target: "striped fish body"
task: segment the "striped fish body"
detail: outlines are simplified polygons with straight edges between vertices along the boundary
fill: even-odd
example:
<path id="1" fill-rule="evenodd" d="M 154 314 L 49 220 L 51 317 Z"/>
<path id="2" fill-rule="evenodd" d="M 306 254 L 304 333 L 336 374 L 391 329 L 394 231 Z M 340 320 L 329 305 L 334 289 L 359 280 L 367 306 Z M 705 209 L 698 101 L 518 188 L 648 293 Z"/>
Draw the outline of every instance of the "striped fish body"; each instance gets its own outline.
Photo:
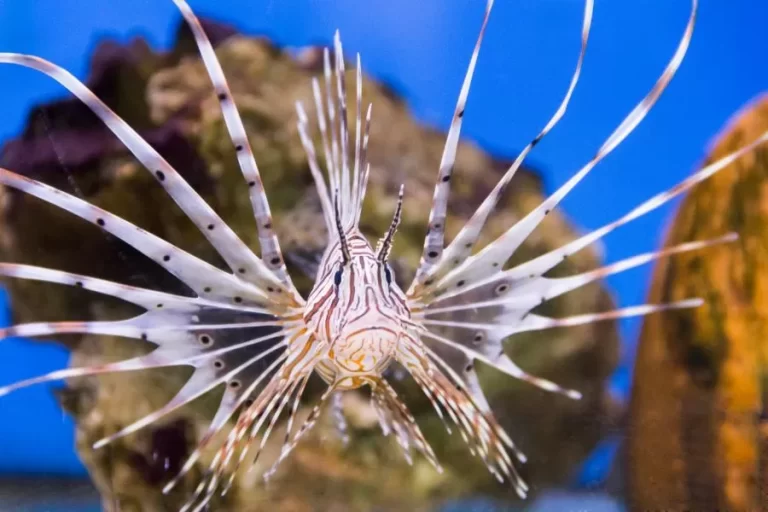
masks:
<path id="1" fill-rule="evenodd" d="M 350 258 L 350 262 L 345 265 L 338 239 L 331 244 L 319 268 L 316 283 L 308 298 L 304 319 L 307 326 L 321 342 L 328 347 L 327 356 L 319 362 L 316 370 L 329 383 L 340 381 L 338 389 L 352 389 L 378 380 L 395 358 L 401 337 L 413 336 L 409 325 L 410 315 L 405 294 L 393 279 L 392 272 L 387 263 L 379 260 L 368 241 L 358 230 L 346 234 Z"/>
<path id="2" fill-rule="evenodd" d="M 210 391 L 224 388 L 219 406 L 192 454 L 164 489 L 168 493 L 199 461 L 204 451 L 215 450 L 215 456 L 181 511 L 202 511 L 216 494 L 228 492 L 240 468 L 256 462 L 273 432 L 284 418 L 285 436 L 280 452 L 263 478 L 268 479 L 317 422 L 323 408 L 337 404 L 338 392 L 366 386 L 383 433 L 394 437 L 409 462 L 415 451 L 443 471 L 431 447 L 408 408 L 387 381 L 384 371 L 393 366 L 402 367 L 423 391 L 448 429 L 455 428 L 496 479 L 507 482 L 523 498 L 529 490 L 517 468 L 527 459 L 496 420 L 480 384 L 475 365 L 482 364 L 539 388 L 578 400 L 580 393 L 527 373 L 504 352 L 505 341 L 514 334 L 698 306 L 699 298 L 554 319 L 531 312 L 539 305 L 589 283 L 657 259 L 736 239 L 730 232 L 715 240 L 689 242 L 566 277 L 544 277 L 560 262 L 619 227 L 663 205 L 768 140 L 767 133 L 601 227 L 555 249 L 513 267 L 507 264 L 514 253 L 558 203 L 634 130 L 658 100 L 682 62 L 692 36 L 697 6 L 696 0 L 679 45 L 658 80 L 585 165 L 549 197 L 486 246 L 477 247 L 482 230 L 524 158 L 563 118 L 580 76 L 592 20 L 593 0 L 585 0 L 581 45 L 573 76 L 562 102 L 546 125 L 530 142 L 450 243 L 445 243 L 445 225 L 457 148 L 471 83 L 494 0 L 487 1 L 484 19 L 459 95 L 438 171 L 421 261 L 406 291 L 397 286 L 388 260 L 402 214 L 403 187 L 389 228 L 374 248 L 358 229 L 371 166 L 367 158 L 372 109 L 362 103 L 362 73 L 358 55 L 352 108 L 348 108 L 346 69 L 339 35 L 334 38 L 334 52 L 324 52 L 324 76 L 312 82 L 316 127 L 311 126 L 304 106 L 297 103 L 298 131 L 316 187 L 329 237 L 313 289 L 306 299 L 296 290 L 284 262 L 258 165 L 223 71 L 205 32 L 185 0 L 173 0 L 191 29 L 219 101 L 243 177 L 243 190 L 250 198 L 262 253 L 257 256 L 160 154 L 70 73 L 36 56 L 0 53 L 0 63 L 22 65 L 50 76 L 76 95 L 130 150 L 209 241 L 229 269 L 224 271 L 111 213 L 40 182 L 0 168 L 0 184 L 37 197 L 91 223 L 132 246 L 189 287 L 190 295 L 173 294 L 32 265 L 0 263 L 1 276 L 60 284 L 114 297 L 138 306 L 143 313 L 120 321 L 31 322 L 0 330 L 0 337 L 88 333 L 140 340 L 157 345 L 149 354 L 118 362 L 64 370 L 0 387 L 0 396 L 32 384 L 107 373 L 179 366 L 193 367 L 192 376 L 165 406 L 95 443 L 96 449 L 136 432 Z M 317 373 L 328 385 L 300 425 L 294 423 L 309 378 Z M 222 442 L 218 435 L 235 420 Z"/>

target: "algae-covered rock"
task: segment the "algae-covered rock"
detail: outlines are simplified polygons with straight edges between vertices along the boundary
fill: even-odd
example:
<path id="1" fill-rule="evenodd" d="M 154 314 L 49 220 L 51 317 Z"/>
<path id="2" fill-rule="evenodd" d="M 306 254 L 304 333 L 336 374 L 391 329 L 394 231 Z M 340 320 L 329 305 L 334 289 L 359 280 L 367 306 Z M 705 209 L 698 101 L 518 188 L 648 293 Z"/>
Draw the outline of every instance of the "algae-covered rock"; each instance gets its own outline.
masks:
<path id="1" fill-rule="evenodd" d="M 382 437 L 366 401 L 354 392 L 346 395 L 344 408 L 349 418 L 349 444 L 345 448 L 328 417 L 266 486 L 257 483 L 258 470 L 244 475 L 214 510 L 421 510 L 456 496 L 488 492 L 513 501 L 511 488 L 499 485 L 469 453 L 459 435 L 448 436 L 425 397 L 407 379 L 397 382 L 447 470 L 439 475 L 421 458 L 408 467 L 393 439 Z M 171 162 L 251 247 L 258 244 L 251 208 L 215 96 L 203 66 L 183 29 L 176 49 L 165 55 L 153 54 L 142 42 L 97 53 L 93 68 L 113 71 L 93 74 L 89 84 Z M 110 510 L 174 510 L 204 469 L 202 463 L 169 497 L 161 494 L 162 483 L 179 467 L 210 419 L 215 397 L 204 398 L 170 415 L 151 427 L 94 452 L 92 443 L 162 405 L 178 388 L 188 371 L 183 368 L 72 381 L 58 396 L 77 422 L 77 448 Z M 603 386 L 617 359 L 618 337 L 614 323 L 520 335 L 508 351 L 526 369 L 582 391 L 585 398 L 576 402 L 541 392 L 489 370 L 480 374 L 499 419 L 531 458 L 522 473 L 536 488 L 562 483 L 602 436 L 612 406 Z M 303 101 L 312 112 L 311 77 L 318 73 L 318 51 L 311 49 L 294 57 L 258 38 L 233 36 L 216 47 L 252 144 L 272 206 L 276 229 L 298 287 L 306 294 L 311 284 L 292 263 L 317 258 L 326 240 L 318 203 L 296 127 L 295 101 Z M 75 193 L 216 264 L 220 263 L 213 250 L 146 171 L 104 128 L 74 100 L 65 100 L 32 113 L 26 133 L 5 147 L 2 165 Z M 370 151 L 372 170 L 362 227 L 374 239 L 382 234 L 391 218 L 399 185 L 406 182 L 405 217 L 394 248 L 401 281 L 408 279 L 419 257 L 445 135 L 414 123 L 405 103 L 380 84 L 365 79 L 363 100 L 374 104 Z M 22 194 L 0 189 L 3 207 L 0 228 L 0 260 L 44 265 L 146 287 L 181 290 L 179 283 L 125 244 L 60 211 Z M 77 291 L 12 280 L 9 285 L 16 321 L 124 316 L 127 306 Z M 460 145 L 448 232 L 454 233 L 507 167 L 469 144 Z M 486 236 L 496 236 L 540 202 L 543 195 L 536 175 L 524 169 L 517 175 Z M 72 364 L 125 358 L 152 347 L 105 337 L 67 338 L 74 352 Z M 514 256 L 518 261 L 564 244 L 577 235 L 565 219 L 555 211 Z M 605 290 L 595 283 L 554 302 L 547 311 L 563 316 L 609 309 L 612 303 Z M 591 251 L 584 251 L 567 260 L 557 272 L 594 268 L 599 262 Z M 223 37 L 231 33 L 223 27 L 207 25 Z M 278 447 L 269 444 L 263 461 Z M 43 111 L 49 125 L 37 122 Z"/>
<path id="2" fill-rule="evenodd" d="M 649 302 L 673 301 L 688 297 L 703 297 L 707 305 L 696 310 L 647 317 L 641 335 L 630 414 L 627 466 L 631 510 L 745 510 L 768 510 L 768 456 L 765 383 L 768 348 L 768 148 L 762 145 L 696 188 L 683 202 L 667 235 L 666 245 L 717 237 L 733 230 L 741 235 L 738 243 L 680 256 L 660 262 L 655 271 Z M 768 96 L 763 97 L 738 116 L 724 131 L 706 162 L 712 162 L 752 141 L 768 129 Z"/>

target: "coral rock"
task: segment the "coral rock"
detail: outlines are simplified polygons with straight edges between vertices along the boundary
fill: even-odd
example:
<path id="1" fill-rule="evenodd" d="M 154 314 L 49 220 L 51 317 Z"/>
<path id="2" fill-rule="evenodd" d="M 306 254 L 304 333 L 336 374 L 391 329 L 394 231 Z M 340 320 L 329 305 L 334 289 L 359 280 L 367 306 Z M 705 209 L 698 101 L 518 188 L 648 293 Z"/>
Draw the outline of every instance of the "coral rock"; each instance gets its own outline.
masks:
<path id="1" fill-rule="evenodd" d="M 266 487 L 247 474 L 216 508 L 280 510 L 419 510 L 454 496 L 488 492 L 514 500 L 511 488 L 499 485 L 468 452 L 459 436 L 448 437 L 425 397 L 408 381 L 398 383 L 447 469 L 441 476 L 419 458 L 413 467 L 406 464 L 392 439 L 381 437 L 364 400 L 348 399 L 351 445 L 343 449 L 331 425 L 321 425 Z M 192 184 L 253 248 L 258 245 L 252 212 L 212 87 L 199 58 L 184 38 L 169 55 L 155 55 L 139 44 L 111 54 L 114 60 L 93 67 L 118 70 L 107 83 L 97 74 L 89 81 L 118 113 L 135 123 L 138 129 Z M 491 371 L 481 374 L 499 418 L 532 459 L 522 470 L 535 488 L 563 482 L 602 436 L 607 405 L 605 382 L 616 362 L 618 341 L 615 324 L 609 323 L 519 336 L 508 350 L 526 369 L 583 391 L 585 399 L 575 402 L 549 395 Z M 203 398 L 151 427 L 94 452 L 91 443 L 158 407 L 179 388 L 186 370 L 110 376 L 71 383 L 64 402 L 77 420 L 77 450 L 104 497 L 105 508 L 124 510 L 173 510 L 204 468 L 196 468 L 177 493 L 161 495 L 163 464 L 173 468 L 192 446 L 212 411 L 212 401 Z M 307 262 L 318 256 L 326 239 L 318 203 L 296 127 L 295 100 L 312 105 L 310 78 L 317 71 L 307 53 L 299 61 L 261 39 L 233 36 L 216 48 L 257 157 L 287 260 Z M 61 108 L 39 107 L 55 120 L 56 131 L 43 138 L 38 127 L 5 146 L 5 166 L 73 192 L 214 263 L 218 261 L 212 249 L 145 170 L 99 125 L 70 99 Z M 375 238 L 389 225 L 400 182 L 406 182 L 405 217 L 393 252 L 400 269 L 414 268 L 421 251 L 427 216 L 445 135 L 415 124 L 404 102 L 385 87 L 366 78 L 364 100 L 374 102 L 369 158 L 373 167 L 361 228 Z M 178 290 L 177 282 L 131 248 L 70 216 L 22 194 L 1 192 L 0 260 L 44 265 L 142 286 Z M 40 320 L 41 307 L 46 318 L 82 318 L 124 314 L 125 307 L 92 295 L 25 282 L 8 282 L 17 321 Z M 471 145 L 462 143 L 456 165 L 455 201 L 448 225 L 453 234 L 507 167 Z M 496 236 L 543 199 L 538 178 L 528 170 L 520 171 L 487 234 Z M 108 338 L 69 339 L 74 364 L 123 358 L 151 348 Z M 526 258 L 561 245 L 576 237 L 572 228 L 557 211 L 524 245 L 517 256 Z M 611 308 L 611 299 L 597 283 L 570 294 L 547 307 L 552 314 L 570 315 Z M 569 272 L 595 267 L 599 262 L 592 251 L 582 251 L 562 265 Z M 64 143 L 71 160 L 62 165 L 50 141 Z M 305 294 L 311 284 L 310 277 L 296 282 Z M 34 146 L 36 161 L 24 161 Z"/>

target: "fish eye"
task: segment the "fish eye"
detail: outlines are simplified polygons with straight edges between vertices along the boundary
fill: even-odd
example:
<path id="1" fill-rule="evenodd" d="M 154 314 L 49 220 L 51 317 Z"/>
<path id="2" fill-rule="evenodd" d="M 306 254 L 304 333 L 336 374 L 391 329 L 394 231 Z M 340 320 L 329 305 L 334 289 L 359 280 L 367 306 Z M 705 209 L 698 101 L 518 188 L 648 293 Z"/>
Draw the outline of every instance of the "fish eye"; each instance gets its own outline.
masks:
<path id="1" fill-rule="evenodd" d="M 337 287 L 341 284 L 343 268 L 339 268 L 335 274 L 334 277 L 334 282 Z"/>

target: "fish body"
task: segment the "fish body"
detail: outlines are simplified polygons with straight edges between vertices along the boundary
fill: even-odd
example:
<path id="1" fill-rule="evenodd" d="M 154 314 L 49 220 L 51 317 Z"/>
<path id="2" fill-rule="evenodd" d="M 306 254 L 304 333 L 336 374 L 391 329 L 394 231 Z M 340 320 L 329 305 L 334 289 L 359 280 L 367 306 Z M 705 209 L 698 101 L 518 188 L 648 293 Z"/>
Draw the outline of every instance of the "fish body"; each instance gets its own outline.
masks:
<path id="1" fill-rule="evenodd" d="M 357 56 L 354 94 L 348 95 L 341 38 L 336 33 L 333 52 L 325 50 L 323 75 L 312 82 L 315 128 L 303 104 L 297 104 L 298 130 L 317 190 L 329 239 L 308 297 L 299 294 L 286 268 L 256 160 L 224 74 L 206 34 L 185 0 L 173 0 L 191 29 L 214 88 L 243 176 L 243 191 L 250 196 L 262 254 L 257 255 L 147 142 L 71 74 L 38 56 L 0 53 L 0 62 L 28 67 L 52 77 L 83 101 L 128 148 L 199 229 L 229 268 L 222 270 L 111 213 L 40 182 L 0 168 L 0 184 L 25 192 L 82 218 L 134 247 L 187 285 L 191 295 L 178 295 L 32 265 L 0 263 L 0 276 L 56 283 L 118 298 L 139 306 L 144 313 L 119 321 L 36 322 L 0 329 L 0 338 L 75 333 L 101 334 L 151 342 L 157 347 L 148 354 L 118 362 L 64 370 L 0 387 L 0 396 L 36 383 L 108 373 L 178 366 L 192 366 L 192 376 L 165 406 L 95 443 L 97 449 L 152 424 L 178 408 L 215 389 L 225 388 L 219 407 L 193 453 L 163 490 L 170 491 L 198 462 L 204 449 L 217 450 L 204 476 L 182 510 L 203 510 L 217 492 L 227 492 L 242 465 L 257 460 L 280 419 L 285 418 L 285 440 L 267 479 L 315 424 L 325 407 L 334 405 L 340 392 L 367 386 L 383 433 L 395 437 L 409 462 L 415 450 L 442 471 L 434 452 L 411 413 L 386 379 L 386 369 L 400 366 L 419 385 L 448 429 L 455 428 L 496 479 L 508 482 L 522 498 L 529 492 L 517 469 L 527 459 L 496 420 L 477 378 L 476 363 L 487 365 L 531 385 L 575 399 L 581 394 L 525 372 L 504 351 L 504 341 L 515 333 L 588 323 L 701 305 L 697 298 L 666 304 L 644 305 L 565 318 L 552 318 L 530 312 L 537 306 L 581 286 L 654 260 L 736 239 L 730 232 L 717 239 L 692 242 L 636 256 L 600 268 L 565 277 L 545 277 L 558 263 L 619 227 L 663 205 L 768 140 L 768 133 L 629 211 L 625 215 L 558 248 L 515 266 L 507 265 L 513 253 L 560 201 L 641 122 L 674 76 L 689 46 L 696 16 L 696 0 L 679 44 L 659 79 L 586 164 L 548 198 L 490 243 L 478 248 L 481 231 L 523 160 L 563 117 L 579 79 L 592 23 L 593 0 L 585 0 L 580 49 L 572 79 L 561 103 L 543 129 L 529 143 L 450 243 L 445 242 L 446 218 L 455 158 L 472 78 L 494 1 L 487 0 L 485 14 L 455 109 L 438 172 L 421 261 L 408 288 L 399 288 L 388 260 L 402 213 L 403 187 L 390 226 L 374 247 L 358 227 L 371 167 L 367 157 L 373 106 L 363 105 L 361 61 Z M 295 425 L 298 409 L 309 378 L 316 373 L 328 384 L 304 421 Z M 236 420 L 223 441 L 217 435 L 232 419 Z"/>
<path id="2" fill-rule="evenodd" d="M 365 237 L 357 231 L 348 234 L 346 238 L 350 254 L 350 262 L 345 264 L 340 251 L 332 249 L 319 268 L 317 281 L 308 298 L 304 319 L 307 327 L 313 331 L 316 337 L 329 347 L 327 357 L 320 363 L 323 367 L 320 375 L 334 374 L 334 380 L 344 377 L 357 381 L 382 374 L 394 359 L 401 337 L 406 335 L 410 313 L 405 295 L 392 278 L 392 272 L 387 263 L 379 260 Z"/>

